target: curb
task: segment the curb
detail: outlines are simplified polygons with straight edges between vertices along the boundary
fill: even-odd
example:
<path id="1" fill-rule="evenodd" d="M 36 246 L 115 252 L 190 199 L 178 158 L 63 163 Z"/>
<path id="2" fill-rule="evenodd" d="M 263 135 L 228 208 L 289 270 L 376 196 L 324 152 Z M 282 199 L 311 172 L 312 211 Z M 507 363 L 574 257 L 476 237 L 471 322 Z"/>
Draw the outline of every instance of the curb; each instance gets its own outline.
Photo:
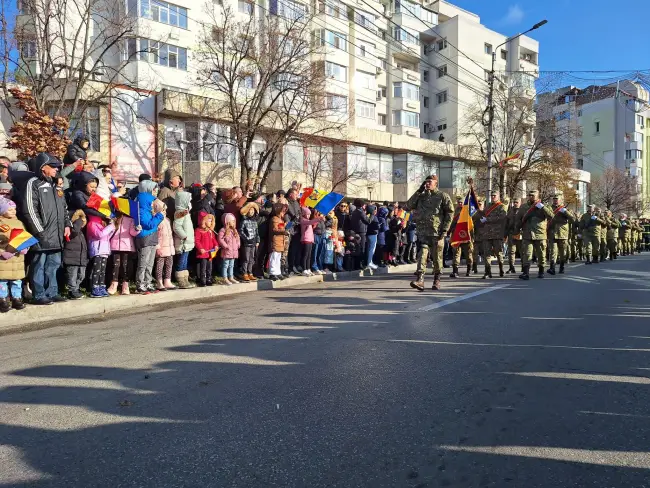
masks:
<path id="1" fill-rule="evenodd" d="M 144 295 L 115 296 L 101 299 L 85 298 L 81 300 L 58 303 L 45 307 L 41 306 L 29 305 L 22 311 L 13 310 L 1 316 L 0 323 L 0 330 L 25 326 L 33 324 L 75 319 L 115 312 L 120 312 L 169 303 L 203 301 L 207 299 L 267 290 L 290 288 L 296 286 L 328 282 L 352 280 L 395 273 L 415 271 L 416 264 L 409 264 L 391 268 L 379 268 L 375 270 L 365 270 L 310 276 L 294 276 L 282 281 L 263 280 L 253 283 L 242 283 L 232 286 L 217 285 L 210 287 L 188 289 Z"/>

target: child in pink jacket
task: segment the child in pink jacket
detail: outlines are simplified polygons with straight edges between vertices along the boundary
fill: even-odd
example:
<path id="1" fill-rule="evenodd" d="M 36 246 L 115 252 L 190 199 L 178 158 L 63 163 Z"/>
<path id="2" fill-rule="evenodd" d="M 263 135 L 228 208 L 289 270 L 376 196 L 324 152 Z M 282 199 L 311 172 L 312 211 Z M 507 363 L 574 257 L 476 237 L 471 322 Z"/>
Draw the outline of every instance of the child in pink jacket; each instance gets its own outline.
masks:
<path id="1" fill-rule="evenodd" d="M 301 217 L 300 221 L 301 231 L 302 255 L 302 260 L 303 276 L 312 276 L 313 274 L 310 269 L 312 260 L 311 260 L 314 241 L 314 227 L 325 217 L 319 217 L 314 219 L 310 219 L 311 215 L 311 210 L 307 207 L 301 207 Z"/>
<path id="2" fill-rule="evenodd" d="M 218 241 L 222 260 L 221 269 L 221 276 L 224 280 L 224 283 L 228 285 L 238 283 L 234 278 L 234 260 L 239 256 L 240 238 L 236 226 L 236 220 L 234 215 L 230 213 L 225 213 L 222 218 L 224 226 L 218 233 Z"/>
<path id="3" fill-rule="evenodd" d="M 171 283 L 171 277 L 173 265 L 173 257 L 175 253 L 174 240 L 170 219 L 165 217 L 158 228 L 158 243 L 156 248 L 155 276 L 157 283 L 157 289 L 161 291 L 169 290 L 177 288 Z"/>
<path id="4" fill-rule="evenodd" d="M 92 285 L 92 291 L 90 296 L 93 298 L 102 298 L 110 296 L 107 291 L 105 282 L 106 274 L 106 267 L 108 258 L 111 254 L 110 238 L 116 228 L 111 220 L 107 225 L 104 219 L 97 216 L 91 215 L 88 219 L 86 234 L 87 236 L 89 257 L 92 261 L 91 281 Z"/>
<path id="5" fill-rule="evenodd" d="M 122 285 L 121 294 L 126 295 L 130 294 L 129 287 L 129 264 L 136 250 L 133 238 L 139 234 L 133 219 L 126 215 L 119 213 L 115 220 L 115 231 L 110 239 L 110 243 L 113 259 L 112 281 L 107 291 L 110 295 L 114 295 L 117 291 L 121 279 Z"/>

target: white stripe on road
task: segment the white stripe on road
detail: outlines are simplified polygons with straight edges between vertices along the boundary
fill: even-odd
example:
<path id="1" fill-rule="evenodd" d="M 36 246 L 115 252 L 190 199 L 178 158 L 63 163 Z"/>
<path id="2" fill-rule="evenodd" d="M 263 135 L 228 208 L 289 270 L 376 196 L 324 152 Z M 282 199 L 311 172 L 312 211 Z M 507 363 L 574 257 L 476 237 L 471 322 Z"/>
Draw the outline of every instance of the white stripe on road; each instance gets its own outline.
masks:
<path id="1" fill-rule="evenodd" d="M 428 311 L 440 308 L 452 304 L 462 301 L 494 291 L 508 287 L 511 284 L 504 284 L 482 289 L 468 294 L 467 294 L 425 306 L 418 309 L 415 311 Z"/>

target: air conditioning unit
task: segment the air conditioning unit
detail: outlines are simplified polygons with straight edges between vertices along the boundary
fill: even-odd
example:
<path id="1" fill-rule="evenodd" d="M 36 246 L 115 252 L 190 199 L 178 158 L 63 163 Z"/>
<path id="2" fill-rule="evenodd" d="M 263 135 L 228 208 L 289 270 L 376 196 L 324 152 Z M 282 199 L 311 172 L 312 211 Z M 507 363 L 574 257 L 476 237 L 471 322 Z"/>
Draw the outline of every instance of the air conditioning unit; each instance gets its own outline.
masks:
<path id="1" fill-rule="evenodd" d="M 435 133 L 437 130 L 435 126 L 429 126 L 427 129 L 426 133 Z"/>
<path id="2" fill-rule="evenodd" d="M 376 67 L 376 74 L 378 75 L 382 73 L 382 68 L 380 67 Z"/>
<path id="3" fill-rule="evenodd" d="M 417 105 L 413 103 L 408 103 L 407 102 L 406 107 L 412 109 L 416 109 L 417 107 Z"/>

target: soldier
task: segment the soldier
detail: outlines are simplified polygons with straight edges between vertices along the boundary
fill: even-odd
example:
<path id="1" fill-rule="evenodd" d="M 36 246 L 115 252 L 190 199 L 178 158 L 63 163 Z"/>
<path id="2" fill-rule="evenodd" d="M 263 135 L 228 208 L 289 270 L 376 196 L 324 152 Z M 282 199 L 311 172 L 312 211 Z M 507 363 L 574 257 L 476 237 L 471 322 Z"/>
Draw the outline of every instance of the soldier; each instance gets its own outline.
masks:
<path id="1" fill-rule="evenodd" d="M 553 212 L 539 200 L 539 191 L 529 191 L 527 205 L 521 207 L 517 213 L 515 230 L 517 233 L 521 232 L 523 237 L 522 246 L 522 265 L 523 271 L 519 278 L 525 280 L 529 280 L 530 263 L 532 259 L 534 251 L 537 258 L 538 268 L 538 277 L 543 279 L 545 266 L 547 235 L 547 220 L 553 217 Z"/>
<path id="2" fill-rule="evenodd" d="M 507 215 L 506 207 L 500 201 L 498 191 L 491 191 L 491 205 L 484 213 L 478 222 L 483 226 L 483 252 L 485 263 L 485 269 L 483 279 L 492 278 L 491 265 L 491 256 L 496 255 L 499 268 L 500 277 L 504 277 L 503 258 L 503 245 Z"/>
<path id="3" fill-rule="evenodd" d="M 634 227 L 634 246 L 635 252 L 640 253 L 641 251 L 641 244 L 643 228 L 641 226 L 638 219 L 637 219 L 633 221 Z"/>
<path id="4" fill-rule="evenodd" d="M 418 231 L 418 240 L 420 244 L 417 258 L 418 262 L 416 274 L 416 280 L 410 283 L 411 287 L 420 291 L 424 291 L 424 274 L 426 273 L 427 261 L 430 251 L 432 255 L 434 281 L 432 287 L 435 291 L 440 289 L 440 276 L 442 269 L 442 256 L 444 245 L 444 237 L 448 231 L 452 220 L 453 210 L 453 205 L 449 195 L 437 189 L 438 179 L 435 174 L 427 177 L 419 189 L 409 200 L 407 204 L 410 210 L 414 211 L 414 217 Z"/>
<path id="5" fill-rule="evenodd" d="M 574 240 L 575 256 L 578 261 L 584 259 L 584 254 L 583 250 L 584 248 L 583 243 L 583 239 L 582 234 L 580 228 L 580 220 L 576 218 L 576 220 L 573 224 Z"/>
<path id="6" fill-rule="evenodd" d="M 459 278 L 459 267 L 462 255 L 465 255 L 467 266 L 466 276 L 469 276 L 472 268 L 473 250 L 473 244 L 471 240 L 454 247 L 453 252 L 453 270 L 449 278 Z M 450 230 L 448 234 L 452 237 L 463 206 L 463 198 L 459 196 L 456 199 L 456 206 Z"/>
<path id="7" fill-rule="evenodd" d="M 643 234 L 643 238 L 644 250 L 646 251 L 650 251 L 650 221 L 646 218 L 642 223 L 643 231 L 642 236 Z"/>
<path id="8" fill-rule="evenodd" d="M 568 251 L 568 241 L 570 229 L 573 223 L 576 219 L 575 215 L 562 204 L 562 194 L 556 194 L 553 198 L 552 210 L 553 216 L 549 223 L 550 267 L 547 272 L 552 275 L 556 274 L 555 267 L 557 261 L 560 264 L 559 273 L 563 274 Z"/>
<path id="9" fill-rule="evenodd" d="M 477 275 L 478 267 L 479 255 L 483 255 L 484 223 L 480 221 L 484 215 L 484 200 L 480 199 L 477 201 L 478 208 L 472 217 L 474 226 L 473 261 L 472 272 Z M 485 256 L 483 256 L 484 260 Z"/>
<path id="10" fill-rule="evenodd" d="M 631 229 L 630 224 L 627 219 L 627 215 L 623 212 L 620 216 L 620 223 L 619 234 L 621 254 L 624 256 L 630 255 L 630 245 Z"/>
<path id="11" fill-rule="evenodd" d="M 612 211 L 607 210 L 606 214 L 607 226 L 606 237 L 607 241 L 607 245 L 609 252 L 609 259 L 612 260 L 617 259 L 618 245 L 617 247 L 618 241 L 619 229 L 621 225 L 619 221 L 613 217 Z"/>
<path id="12" fill-rule="evenodd" d="M 592 264 L 592 256 L 593 258 L 593 263 L 598 263 L 598 258 L 600 247 L 600 225 L 603 221 L 596 215 L 594 204 L 590 204 L 586 213 L 580 218 L 580 229 L 584 244 L 584 251 L 586 258 L 586 264 L 588 265 Z"/>
<path id="13" fill-rule="evenodd" d="M 506 223 L 506 232 L 508 239 L 508 252 L 507 250 L 509 267 L 507 274 L 514 273 L 516 272 L 514 265 L 517 252 L 521 257 L 521 235 L 515 231 L 515 225 L 516 215 L 519 210 L 521 202 L 520 198 L 513 198 L 511 206 L 508 211 Z"/>
<path id="14" fill-rule="evenodd" d="M 608 222 L 604 212 L 598 208 L 596 214 L 601 221 L 599 233 L 600 238 L 599 253 L 601 263 L 607 261 L 607 232 Z"/>

